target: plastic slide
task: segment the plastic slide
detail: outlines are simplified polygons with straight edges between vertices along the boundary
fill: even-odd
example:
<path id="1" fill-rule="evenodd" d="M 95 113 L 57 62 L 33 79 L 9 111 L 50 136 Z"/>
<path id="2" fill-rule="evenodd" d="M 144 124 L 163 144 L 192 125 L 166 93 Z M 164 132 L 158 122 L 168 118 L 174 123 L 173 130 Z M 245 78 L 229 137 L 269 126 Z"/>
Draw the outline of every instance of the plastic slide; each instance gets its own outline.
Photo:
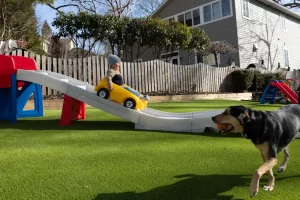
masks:
<path id="1" fill-rule="evenodd" d="M 33 82 L 50 88 L 58 91 L 78 100 L 86 103 L 94 107 L 134 123 L 136 129 L 156 130 L 164 131 L 185 132 L 203 132 L 206 127 L 211 127 L 215 128 L 216 124 L 211 119 L 211 117 L 220 113 L 224 110 L 216 110 L 201 112 L 177 113 L 173 113 L 163 112 L 148 108 L 141 111 L 138 111 L 126 108 L 123 106 L 97 96 L 94 90 L 94 86 L 64 75 L 57 73 L 48 71 L 36 70 L 23 70 L 21 69 L 17 71 L 17 80 Z"/>
<path id="2" fill-rule="evenodd" d="M 295 104 L 299 103 L 298 102 L 298 95 L 282 81 L 274 81 L 270 83 L 270 86 L 274 86 L 276 87 L 287 97 Z"/>

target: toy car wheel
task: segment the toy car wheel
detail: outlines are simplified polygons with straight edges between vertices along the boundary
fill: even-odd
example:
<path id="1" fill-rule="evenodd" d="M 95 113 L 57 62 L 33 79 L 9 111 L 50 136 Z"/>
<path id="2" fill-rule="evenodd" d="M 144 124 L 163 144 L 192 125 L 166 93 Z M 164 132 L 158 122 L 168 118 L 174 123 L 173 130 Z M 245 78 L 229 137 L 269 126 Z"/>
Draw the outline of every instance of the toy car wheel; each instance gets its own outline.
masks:
<path id="1" fill-rule="evenodd" d="M 124 106 L 127 108 L 134 109 L 136 107 L 136 103 L 134 99 L 130 98 L 126 99 L 124 102 Z"/>
<path id="2" fill-rule="evenodd" d="M 108 99 L 109 95 L 109 91 L 105 88 L 102 88 L 98 90 L 97 94 L 100 98 L 101 97 L 105 99 Z"/>

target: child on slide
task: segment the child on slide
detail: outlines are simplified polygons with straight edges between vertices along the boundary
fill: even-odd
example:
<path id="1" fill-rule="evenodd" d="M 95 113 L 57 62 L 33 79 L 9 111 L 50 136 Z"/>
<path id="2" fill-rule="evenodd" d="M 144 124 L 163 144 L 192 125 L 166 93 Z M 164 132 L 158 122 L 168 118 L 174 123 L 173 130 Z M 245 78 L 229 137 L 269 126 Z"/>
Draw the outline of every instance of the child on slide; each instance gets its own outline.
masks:
<path id="1" fill-rule="evenodd" d="M 106 77 L 108 85 L 109 90 L 112 91 L 113 89 L 113 84 L 111 83 L 114 83 L 120 86 L 134 94 L 140 98 L 144 100 L 148 100 L 151 99 L 147 96 L 149 95 L 143 95 L 137 91 L 130 87 L 126 85 L 124 85 L 124 81 L 121 73 L 120 72 L 120 64 L 121 60 L 118 56 L 110 54 L 108 57 L 108 62 L 109 68 L 106 74 Z"/>

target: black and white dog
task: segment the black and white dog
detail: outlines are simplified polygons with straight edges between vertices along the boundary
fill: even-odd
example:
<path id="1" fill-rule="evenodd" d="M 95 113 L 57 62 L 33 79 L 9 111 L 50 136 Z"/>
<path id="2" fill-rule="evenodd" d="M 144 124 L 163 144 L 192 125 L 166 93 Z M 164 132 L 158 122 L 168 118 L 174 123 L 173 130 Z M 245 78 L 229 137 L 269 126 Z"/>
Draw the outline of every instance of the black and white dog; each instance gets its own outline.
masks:
<path id="1" fill-rule="evenodd" d="M 272 169 L 277 163 L 276 153 L 277 154 L 282 151 L 284 152 L 284 159 L 281 165 L 278 169 L 278 172 L 283 172 L 286 168 L 290 156 L 288 146 L 292 141 L 300 130 L 300 105 L 295 104 L 291 105 L 287 105 L 282 107 L 276 111 L 260 111 L 252 110 L 243 106 L 232 106 L 228 108 L 222 113 L 211 118 L 215 123 L 222 124 L 227 124 L 227 128 L 222 131 L 227 132 L 241 133 L 246 138 L 251 140 L 256 147 L 261 152 L 264 162 L 256 171 L 253 175 L 250 187 L 250 197 L 254 196 L 258 193 L 259 181 L 262 175 L 266 173 L 268 174 L 268 184 L 262 188 L 267 191 L 273 191 L 275 184 L 275 180 Z"/>

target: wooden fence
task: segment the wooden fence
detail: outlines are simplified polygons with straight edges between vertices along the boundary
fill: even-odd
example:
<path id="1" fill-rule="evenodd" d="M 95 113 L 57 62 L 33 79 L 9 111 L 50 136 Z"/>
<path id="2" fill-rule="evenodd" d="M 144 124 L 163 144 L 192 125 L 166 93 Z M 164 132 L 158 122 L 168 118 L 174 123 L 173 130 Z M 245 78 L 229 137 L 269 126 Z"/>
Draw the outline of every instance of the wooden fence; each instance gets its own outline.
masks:
<path id="1" fill-rule="evenodd" d="M 127 84 L 140 92 L 154 95 L 165 94 L 181 94 L 204 93 L 232 92 L 232 85 L 230 76 L 227 75 L 236 69 L 229 67 L 218 68 L 209 66 L 201 63 L 193 65 L 175 65 L 158 60 L 148 61 L 150 62 L 136 63 L 122 63 L 120 69 Z M 69 59 L 55 58 L 37 55 L 18 50 L 9 54 L 34 58 L 39 69 L 51 71 L 64 74 L 84 82 L 95 85 L 104 77 L 108 67 L 107 60 L 105 57 L 97 56 L 75 59 Z M 48 88 L 43 88 L 43 95 L 56 95 L 58 92 Z"/>

